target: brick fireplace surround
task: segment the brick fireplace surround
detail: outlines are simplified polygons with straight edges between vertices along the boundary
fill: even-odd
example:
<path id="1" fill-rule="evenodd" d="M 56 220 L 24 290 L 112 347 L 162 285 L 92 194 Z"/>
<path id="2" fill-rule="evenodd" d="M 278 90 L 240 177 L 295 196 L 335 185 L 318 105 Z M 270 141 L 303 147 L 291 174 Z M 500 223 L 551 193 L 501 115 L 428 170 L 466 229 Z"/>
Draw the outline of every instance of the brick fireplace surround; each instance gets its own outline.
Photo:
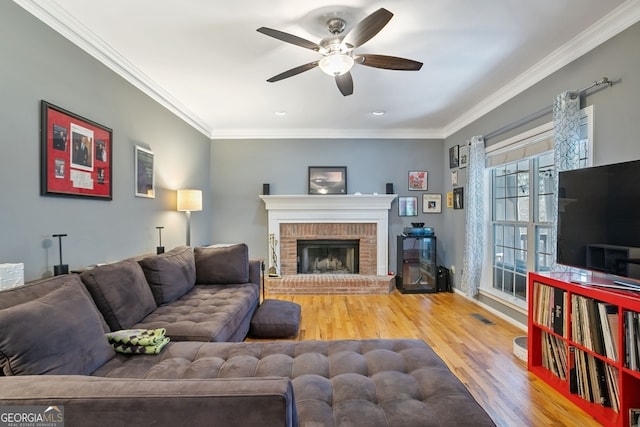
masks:
<path id="1" fill-rule="evenodd" d="M 395 195 L 342 195 L 330 196 L 284 195 L 286 196 L 260 196 L 267 208 L 269 217 L 269 234 L 273 236 L 276 242 L 275 249 L 278 261 L 276 268 L 280 277 L 274 278 L 266 277 L 265 284 L 271 294 L 388 294 L 394 289 L 394 278 L 387 275 L 388 257 L 388 212 Z M 297 239 L 334 239 L 359 240 L 359 274 L 297 274 Z M 272 266 L 274 262 L 270 259 L 267 265 Z"/>
<path id="2" fill-rule="evenodd" d="M 297 275 L 297 240 L 328 239 L 359 240 L 359 273 L 363 275 L 376 275 L 376 224 L 366 223 L 282 223 L 280 227 L 280 264 L 281 276 Z"/>

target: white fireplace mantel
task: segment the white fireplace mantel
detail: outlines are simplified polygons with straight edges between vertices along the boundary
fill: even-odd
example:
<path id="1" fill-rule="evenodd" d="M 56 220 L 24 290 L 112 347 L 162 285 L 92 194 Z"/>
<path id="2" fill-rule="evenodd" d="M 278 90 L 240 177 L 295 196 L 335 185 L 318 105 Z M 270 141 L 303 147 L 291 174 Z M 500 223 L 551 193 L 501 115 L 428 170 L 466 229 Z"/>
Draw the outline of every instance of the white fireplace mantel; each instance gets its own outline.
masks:
<path id="1" fill-rule="evenodd" d="M 395 194 L 388 195 L 367 194 L 363 195 L 266 195 L 258 196 L 264 201 L 268 214 L 268 233 L 274 237 L 276 244 L 274 250 L 280 260 L 280 224 L 295 223 L 375 223 L 377 232 L 377 249 L 376 270 L 378 275 L 387 275 L 388 263 L 388 214 L 392 201 L 396 198 Z M 270 258 L 269 263 L 272 267 L 273 262 Z M 280 273 L 278 264 L 275 269 Z"/>

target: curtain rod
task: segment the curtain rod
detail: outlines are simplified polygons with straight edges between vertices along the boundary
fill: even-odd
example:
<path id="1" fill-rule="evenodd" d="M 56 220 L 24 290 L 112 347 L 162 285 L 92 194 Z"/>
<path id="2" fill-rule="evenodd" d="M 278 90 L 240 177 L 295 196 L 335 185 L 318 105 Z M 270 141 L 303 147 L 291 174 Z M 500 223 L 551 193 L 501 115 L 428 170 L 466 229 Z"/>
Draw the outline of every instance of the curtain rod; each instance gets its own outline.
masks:
<path id="1" fill-rule="evenodd" d="M 496 137 L 533 121 L 552 113 L 553 109 L 552 105 L 513 122 L 503 127 L 485 135 L 484 136 L 485 141 Z M 579 96 L 585 95 L 588 90 L 594 87 L 604 85 L 611 87 L 613 84 L 607 77 L 603 77 L 599 80 L 597 80 L 588 86 L 578 91 L 571 92 L 571 98 L 574 99 Z"/>
<path id="2" fill-rule="evenodd" d="M 597 86 L 605 85 L 605 84 L 610 87 L 613 85 L 613 81 L 612 83 L 607 77 L 603 77 L 599 80 L 596 80 L 590 85 L 584 88 L 579 91 L 571 93 L 571 98 L 573 99 L 584 94 L 590 89 Z"/>

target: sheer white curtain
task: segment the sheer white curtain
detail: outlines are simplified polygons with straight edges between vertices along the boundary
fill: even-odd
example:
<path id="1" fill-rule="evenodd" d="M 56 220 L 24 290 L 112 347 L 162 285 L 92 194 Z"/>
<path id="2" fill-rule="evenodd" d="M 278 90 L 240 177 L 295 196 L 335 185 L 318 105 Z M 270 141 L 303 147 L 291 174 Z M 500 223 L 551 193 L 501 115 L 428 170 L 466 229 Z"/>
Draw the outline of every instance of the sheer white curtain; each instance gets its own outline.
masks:
<path id="1" fill-rule="evenodd" d="M 486 222 L 484 205 L 488 199 L 485 193 L 484 177 L 485 171 L 485 154 L 484 139 L 480 136 L 474 136 L 468 141 L 469 147 L 469 158 L 467 172 L 467 184 L 465 206 L 465 226 L 466 233 L 461 284 L 461 289 L 470 297 L 477 295 L 479 287 L 485 251 L 487 246 L 485 232 Z"/>
<path id="2" fill-rule="evenodd" d="M 558 173 L 561 171 L 580 168 L 580 136 L 579 132 L 580 124 L 580 100 L 578 96 L 573 96 L 572 92 L 566 91 L 557 96 L 554 101 L 553 108 L 554 142 L 554 163 L 555 169 L 553 186 L 557 197 L 553 198 L 554 204 L 552 209 L 553 219 L 551 248 L 552 252 L 552 262 L 553 268 L 557 267 L 555 263 L 556 257 L 557 230 L 558 214 L 558 199 L 559 195 L 558 186 Z"/>

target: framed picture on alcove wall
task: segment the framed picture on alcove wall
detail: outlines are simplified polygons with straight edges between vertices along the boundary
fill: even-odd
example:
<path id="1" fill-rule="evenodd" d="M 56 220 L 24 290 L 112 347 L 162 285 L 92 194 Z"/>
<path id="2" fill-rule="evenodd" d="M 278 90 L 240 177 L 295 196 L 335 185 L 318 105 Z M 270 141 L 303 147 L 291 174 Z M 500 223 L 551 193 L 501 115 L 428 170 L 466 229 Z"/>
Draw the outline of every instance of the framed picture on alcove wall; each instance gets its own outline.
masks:
<path id="1" fill-rule="evenodd" d="M 463 187 L 459 187 L 454 189 L 453 190 L 453 209 L 463 209 L 464 207 L 464 191 Z"/>
<path id="2" fill-rule="evenodd" d="M 455 145 L 449 148 L 449 156 L 450 168 L 455 168 L 459 166 L 459 145 Z"/>
<path id="3" fill-rule="evenodd" d="M 398 212 L 399 216 L 418 216 L 418 198 L 413 196 L 408 196 L 406 197 L 398 197 L 398 207 L 399 211 Z"/>
<path id="4" fill-rule="evenodd" d="M 442 209 L 442 194 L 423 194 L 423 213 L 441 213 Z"/>

